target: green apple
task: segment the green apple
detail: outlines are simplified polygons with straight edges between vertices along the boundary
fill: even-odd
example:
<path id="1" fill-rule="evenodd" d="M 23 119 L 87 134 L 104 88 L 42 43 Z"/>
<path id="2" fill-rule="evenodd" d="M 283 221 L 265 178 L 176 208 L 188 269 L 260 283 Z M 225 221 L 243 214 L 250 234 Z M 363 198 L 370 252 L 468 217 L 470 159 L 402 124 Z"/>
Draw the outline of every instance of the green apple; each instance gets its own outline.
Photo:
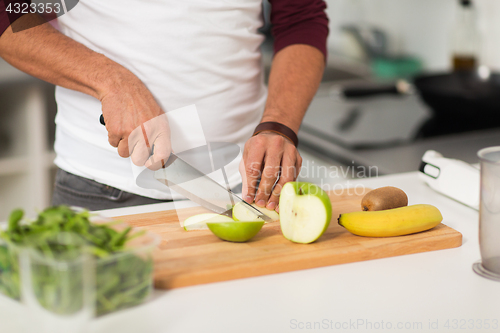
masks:
<path id="1" fill-rule="evenodd" d="M 233 208 L 232 213 L 233 219 L 236 221 L 262 221 L 262 219 L 250 209 L 246 207 L 246 204 L 241 202 L 237 202 Z M 265 208 L 259 207 L 254 203 L 251 205 L 263 213 L 271 218 L 273 222 L 279 221 L 279 215 L 276 211 Z"/>
<path id="2" fill-rule="evenodd" d="M 283 186 L 280 196 L 279 204 L 281 229 L 284 237 L 293 242 L 300 243 L 310 243 L 316 241 L 326 230 L 330 223 L 332 212 L 331 202 L 326 192 L 316 185 L 304 182 L 288 182 Z"/>
<path id="3" fill-rule="evenodd" d="M 208 228 L 218 237 L 223 240 L 234 242 L 244 242 L 249 240 L 255 236 L 261 229 L 264 224 L 264 221 L 259 221 L 239 222 L 233 221 L 231 222 L 227 222 L 217 223 L 211 222 L 207 223 Z"/>
<path id="4" fill-rule="evenodd" d="M 188 218 L 184 221 L 183 226 L 186 231 L 195 230 L 201 230 L 208 229 L 207 222 L 234 222 L 234 220 L 228 216 L 211 213 L 202 213 L 204 214 L 199 214 L 192 216 Z"/>

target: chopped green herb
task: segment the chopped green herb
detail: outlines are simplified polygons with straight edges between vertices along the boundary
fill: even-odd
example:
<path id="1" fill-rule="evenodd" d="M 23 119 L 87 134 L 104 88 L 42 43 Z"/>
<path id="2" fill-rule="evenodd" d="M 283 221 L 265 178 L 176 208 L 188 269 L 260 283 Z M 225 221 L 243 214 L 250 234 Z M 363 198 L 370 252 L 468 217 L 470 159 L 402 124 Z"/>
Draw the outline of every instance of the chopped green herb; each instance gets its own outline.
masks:
<path id="1" fill-rule="evenodd" d="M 32 247 L 46 257 L 56 259 L 65 258 L 84 244 L 84 249 L 96 257 L 96 314 L 101 315 L 141 303 L 150 292 L 152 287 L 153 262 L 151 256 L 142 256 L 126 251 L 126 243 L 144 233 L 140 232 L 131 234 L 131 226 L 119 231 L 112 228 L 117 222 L 97 224 L 91 223 L 89 219 L 90 215 L 88 211 L 77 212 L 66 206 L 49 207 L 38 214 L 37 220 L 31 221 L 23 221 L 24 211 L 17 209 L 10 214 L 7 230 L 0 232 L 0 238 L 6 242 L 3 246 L 0 242 L 0 292 L 15 299 L 20 299 L 20 284 L 18 254 L 16 249 L 20 247 Z M 37 298 L 42 306 L 56 313 L 69 313 L 77 309 L 82 300 L 82 296 L 77 287 L 81 282 L 81 272 L 61 272 L 40 264 L 32 264 L 33 284 Z M 72 235 L 77 243 L 61 244 L 53 240 L 64 233 Z M 66 286 L 66 290 L 70 290 L 73 295 L 63 295 L 61 279 L 75 282 L 73 286 Z"/>

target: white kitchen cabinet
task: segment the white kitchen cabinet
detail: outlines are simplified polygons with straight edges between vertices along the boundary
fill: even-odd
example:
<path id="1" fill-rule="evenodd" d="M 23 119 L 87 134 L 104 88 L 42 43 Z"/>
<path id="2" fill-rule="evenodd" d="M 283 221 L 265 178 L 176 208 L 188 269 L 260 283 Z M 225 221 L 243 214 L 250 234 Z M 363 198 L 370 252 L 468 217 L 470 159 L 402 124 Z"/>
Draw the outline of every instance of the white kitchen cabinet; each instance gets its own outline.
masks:
<path id="1" fill-rule="evenodd" d="M 34 78 L 15 69 L 0 59 L 0 221 L 7 219 L 9 212 L 15 208 L 23 208 L 28 216 L 33 216 L 36 210 L 40 210 L 50 204 L 53 180 L 55 169 L 53 162 L 55 155 L 53 151 L 54 131 L 54 120 L 56 109 L 54 97 L 54 86 Z"/>

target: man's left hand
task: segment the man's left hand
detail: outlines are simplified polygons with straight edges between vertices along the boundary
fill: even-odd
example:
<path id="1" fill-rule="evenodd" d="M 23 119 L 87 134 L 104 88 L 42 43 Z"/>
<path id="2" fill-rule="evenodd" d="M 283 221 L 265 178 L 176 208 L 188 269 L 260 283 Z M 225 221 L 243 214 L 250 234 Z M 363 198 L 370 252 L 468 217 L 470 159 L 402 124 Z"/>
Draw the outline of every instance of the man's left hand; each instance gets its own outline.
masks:
<path id="1" fill-rule="evenodd" d="M 279 211 L 279 195 L 284 184 L 290 181 L 294 181 L 298 176 L 302 162 L 302 159 L 297 149 L 291 141 L 280 135 L 272 132 L 262 132 L 257 135 L 252 137 L 246 142 L 243 154 L 243 158 L 240 164 L 240 171 L 243 182 L 243 188 L 242 193 L 244 200 L 249 203 L 256 202 L 257 206 Z M 260 178 L 260 183 L 256 191 L 256 185 Z"/>

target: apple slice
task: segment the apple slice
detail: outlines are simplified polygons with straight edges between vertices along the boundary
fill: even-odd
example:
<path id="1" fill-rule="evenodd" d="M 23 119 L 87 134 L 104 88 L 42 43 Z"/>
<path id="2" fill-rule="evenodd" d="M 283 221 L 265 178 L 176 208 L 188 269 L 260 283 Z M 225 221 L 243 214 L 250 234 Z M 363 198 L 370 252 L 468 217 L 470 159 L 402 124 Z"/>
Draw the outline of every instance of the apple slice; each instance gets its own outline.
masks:
<path id="1" fill-rule="evenodd" d="M 260 217 L 251 210 L 246 207 L 244 203 L 238 201 L 233 208 L 232 213 L 233 219 L 236 221 L 263 221 Z M 259 207 L 254 203 L 251 205 L 263 213 L 271 218 L 273 222 L 279 221 L 279 215 L 276 211 L 265 208 Z"/>
<path id="2" fill-rule="evenodd" d="M 208 228 L 218 237 L 223 240 L 234 242 L 244 242 L 249 240 L 255 236 L 261 229 L 264 224 L 264 221 L 260 221 L 238 222 L 233 221 L 231 222 L 211 222 L 207 223 Z"/>
<path id="3" fill-rule="evenodd" d="M 207 222 L 234 222 L 234 220 L 228 216 L 211 213 L 202 213 L 204 214 L 199 214 L 191 216 L 184 221 L 183 226 L 186 231 L 195 230 L 201 230 L 208 229 Z"/>
<path id="4" fill-rule="evenodd" d="M 304 182 L 287 182 L 284 186 L 281 192 L 279 203 L 280 211 L 280 223 L 282 232 L 285 238 L 293 242 L 300 243 L 310 243 L 316 241 L 326 230 L 330 222 L 332 213 L 332 209 L 330 200 L 326 192 L 316 185 Z"/>

